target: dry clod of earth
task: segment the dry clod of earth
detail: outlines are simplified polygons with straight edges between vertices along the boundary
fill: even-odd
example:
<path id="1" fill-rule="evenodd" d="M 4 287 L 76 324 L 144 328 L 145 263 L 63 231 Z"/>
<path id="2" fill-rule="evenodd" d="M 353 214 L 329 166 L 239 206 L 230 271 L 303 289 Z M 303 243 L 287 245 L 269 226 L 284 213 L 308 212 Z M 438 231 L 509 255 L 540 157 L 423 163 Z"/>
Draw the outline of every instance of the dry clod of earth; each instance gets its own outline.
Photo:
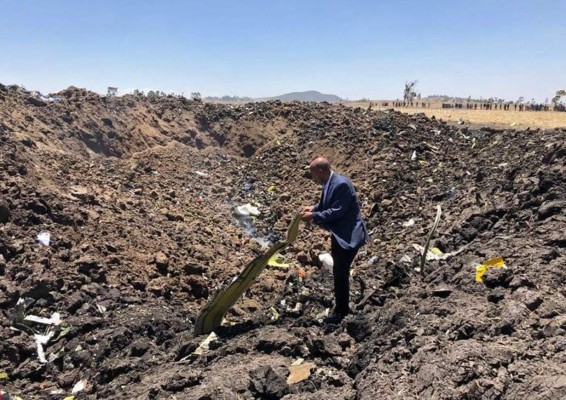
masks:
<path id="1" fill-rule="evenodd" d="M 26 399 L 64 398 L 80 381 L 86 382 L 76 399 L 424 399 L 566 399 L 566 201 L 566 130 L 489 131 L 449 125 L 423 115 L 386 111 L 371 111 L 328 104 L 264 102 L 236 106 L 207 104 L 175 97 L 105 97 L 74 87 L 54 95 L 57 101 L 41 102 L 20 88 L 0 86 L 0 368 L 2 389 Z M 327 154 L 336 170 L 349 176 L 355 183 L 371 239 L 358 256 L 352 283 L 352 314 L 336 326 L 319 322 L 332 303 L 332 278 L 317 257 L 330 248 L 327 234 L 311 226 L 303 226 L 297 242 L 283 252 L 286 268 L 268 268 L 228 315 L 206 350 L 194 353 L 206 337 L 193 337 L 194 320 L 209 298 L 262 250 L 262 243 L 280 241 L 297 210 L 316 201 L 320 190 L 307 179 L 305 166 L 314 154 Z M 420 255 L 413 245 L 424 245 L 439 204 L 443 213 L 430 247 L 435 251 L 427 262 L 424 277 L 417 272 Z M 475 267 L 494 257 L 503 257 L 506 268 L 488 268 L 480 283 L 475 280 Z M 312 363 L 302 381 L 288 380 L 291 364 Z M 259 217 L 235 218 L 234 208 L 248 203 L 259 208 Z M 49 318 L 58 311 L 62 323 L 48 325 L 22 319 L 26 314 Z M 46 362 L 40 360 L 35 334 L 47 335 L 42 345 Z M 37 241 L 39 233 L 50 233 L 48 246 Z"/>

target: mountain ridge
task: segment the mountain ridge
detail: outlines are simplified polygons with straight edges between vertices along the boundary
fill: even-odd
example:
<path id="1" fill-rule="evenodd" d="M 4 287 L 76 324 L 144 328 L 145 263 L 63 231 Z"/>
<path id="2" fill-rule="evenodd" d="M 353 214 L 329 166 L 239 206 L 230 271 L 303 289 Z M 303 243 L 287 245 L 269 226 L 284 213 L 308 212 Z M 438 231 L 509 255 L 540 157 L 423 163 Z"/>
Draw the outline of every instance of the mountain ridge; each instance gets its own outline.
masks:
<path id="1" fill-rule="evenodd" d="M 284 94 L 278 96 L 256 99 L 257 100 L 279 100 L 283 102 L 295 101 L 318 102 L 324 102 L 322 101 L 333 102 L 340 101 L 343 99 L 338 96 L 333 94 L 326 94 L 313 90 L 298 92 L 292 92 Z"/>

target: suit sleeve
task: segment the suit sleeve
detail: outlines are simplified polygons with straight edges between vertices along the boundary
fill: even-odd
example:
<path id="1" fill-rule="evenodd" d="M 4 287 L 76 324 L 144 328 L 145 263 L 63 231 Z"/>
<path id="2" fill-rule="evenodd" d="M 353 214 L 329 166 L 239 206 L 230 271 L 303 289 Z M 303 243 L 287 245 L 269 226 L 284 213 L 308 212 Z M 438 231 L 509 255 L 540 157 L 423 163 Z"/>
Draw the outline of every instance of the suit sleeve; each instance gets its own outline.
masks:
<path id="1" fill-rule="evenodd" d="M 314 212 L 319 211 L 322 206 L 321 199 L 322 201 L 322 192 L 318 203 L 314 205 L 313 206 L 312 212 Z"/>
<path id="2" fill-rule="evenodd" d="M 332 203 L 330 207 L 322 211 L 313 211 L 313 221 L 318 225 L 324 225 L 329 222 L 337 220 L 343 217 L 348 211 L 351 205 L 353 198 L 349 187 L 346 182 L 338 185 L 332 194 Z"/>

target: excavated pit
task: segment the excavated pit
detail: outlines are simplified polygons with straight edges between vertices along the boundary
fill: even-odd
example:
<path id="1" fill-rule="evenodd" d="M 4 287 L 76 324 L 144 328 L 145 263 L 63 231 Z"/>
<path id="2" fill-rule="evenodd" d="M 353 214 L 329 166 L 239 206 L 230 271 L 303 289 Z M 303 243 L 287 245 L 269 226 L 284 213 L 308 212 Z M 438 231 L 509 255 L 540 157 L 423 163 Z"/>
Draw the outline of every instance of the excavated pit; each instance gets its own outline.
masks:
<path id="1" fill-rule="evenodd" d="M 59 399 L 70 395 L 78 381 L 86 380 L 87 385 L 74 399 L 489 399 L 558 399 L 566 397 L 566 239 L 566 130 L 486 130 L 457 127 L 420 115 L 370 111 L 328 104 L 264 102 L 236 106 L 207 104 L 174 97 L 103 97 L 75 87 L 54 95 L 57 101 L 45 102 L 18 88 L 0 86 L 0 371 L 0 388 L 24 399 Z M 300 206 L 316 203 L 320 189 L 307 179 L 305 167 L 316 154 L 327 154 L 336 170 L 350 176 L 356 187 L 371 239 L 357 257 L 352 282 L 352 306 L 356 311 L 339 325 L 326 325 L 318 319 L 332 303 L 332 278 L 319 263 L 317 255 L 330 249 L 328 234 L 315 227 L 303 225 L 297 241 L 283 253 L 290 269 L 269 268 L 229 313 L 207 353 L 194 352 L 207 336 L 193 337 L 194 320 L 210 296 L 239 273 L 262 249 L 233 216 L 234 205 L 257 204 L 261 213 L 253 222 L 254 235 L 280 240 Z M 47 362 L 40 362 L 33 334 L 48 334 L 48 326 L 15 318 L 18 299 L 34 299 L 24 314 L 48 317 L 59 311 L 62 321 L 44 348 Z M 412 244 L 424 245 L 439 204 L 444 212 L 431 245 L 452 257 L 427 262 L 424 276 L 417 272 L 419 254 Z M 288 385 L 289 366 L 299 358 L 315 364 L 308 379 Z M 475 266 L 500 255 L 508 268 L 487 270 L 482 282 L 475 282 Z M 40 232 L 50 232 L 50 245 L 41 245 L 36 238 Z"/>

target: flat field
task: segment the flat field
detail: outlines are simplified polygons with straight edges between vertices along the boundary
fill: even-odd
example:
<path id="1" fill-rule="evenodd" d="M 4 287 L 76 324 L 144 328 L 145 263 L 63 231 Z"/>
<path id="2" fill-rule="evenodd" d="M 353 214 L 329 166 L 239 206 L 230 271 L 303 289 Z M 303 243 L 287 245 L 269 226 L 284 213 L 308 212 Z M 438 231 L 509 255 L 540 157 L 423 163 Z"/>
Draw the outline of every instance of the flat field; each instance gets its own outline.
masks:
<path id="1" fill-rule="evenodd" d="M 542 111 L 487 110 L 445 109 L 441 108 L 440 103 L 431 103 L 431 108 L 385 107 L 380 107 L 381 101 L 372 101 L 372 109 L 386 109 L 393 108 L 397 110 L 411 114 L 424 112 L 429 117 L 433 117 L 447 121 L 456 122 L 462 119 L 468 124 L 522 129 L 530 128 L 533 129 L 538 128 L 551 129 L 561 127 L 566 127 L 566 112 Z M 370 102 L 350 102 L 344 104 L 349 106 L 367 108 Z"/>

